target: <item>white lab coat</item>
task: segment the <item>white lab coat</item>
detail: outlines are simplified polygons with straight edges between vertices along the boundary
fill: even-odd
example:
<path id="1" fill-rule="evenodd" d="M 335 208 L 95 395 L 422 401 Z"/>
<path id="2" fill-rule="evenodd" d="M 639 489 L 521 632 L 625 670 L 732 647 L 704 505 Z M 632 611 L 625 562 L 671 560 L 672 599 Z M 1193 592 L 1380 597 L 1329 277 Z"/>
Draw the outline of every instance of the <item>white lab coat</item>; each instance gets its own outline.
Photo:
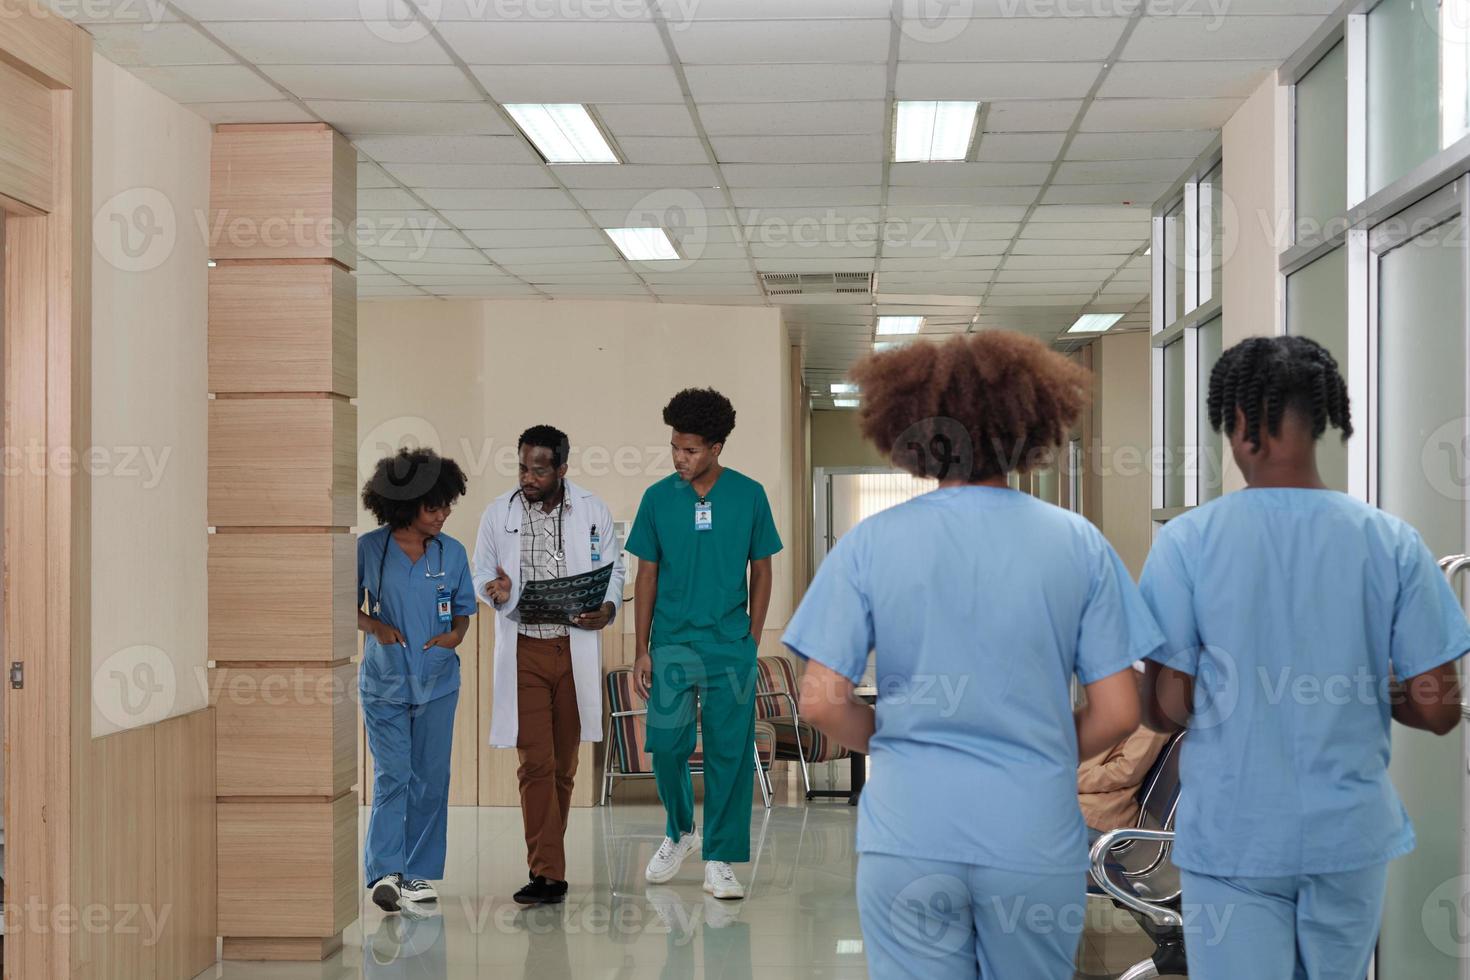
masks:
<path id="1" fill-rule="evenodd" d="M 482 515 L 472 565 L 475 592 L 481 601 L 495 609 L 487 591 L 499 565 L 511 581 L 510 598 L 496 612 L 491 720 L 488 742 L 493 747 L 516 747 L 518 736 L 517 670 L 518 625 L 514 618 L 521 592 L 520 534 L 524 501 L 515 491 L 509 491 L 493 501 Z M 600 537 L 601 558 L 596 567 L 614 563 L 606 597 L 620 612 L 622 604 L 625 568 L 612 516 L 602 500 L 568 480 L 564 486 L 570 505 L 565 515 L 563 536 L 568 576 L 592 571 L 590 534 L 594 524 Z M 600 632 L 569 627 L 573 675 L 580 718 L 582 741 L 600 741 L 602 737 L 602 680 Z"/>

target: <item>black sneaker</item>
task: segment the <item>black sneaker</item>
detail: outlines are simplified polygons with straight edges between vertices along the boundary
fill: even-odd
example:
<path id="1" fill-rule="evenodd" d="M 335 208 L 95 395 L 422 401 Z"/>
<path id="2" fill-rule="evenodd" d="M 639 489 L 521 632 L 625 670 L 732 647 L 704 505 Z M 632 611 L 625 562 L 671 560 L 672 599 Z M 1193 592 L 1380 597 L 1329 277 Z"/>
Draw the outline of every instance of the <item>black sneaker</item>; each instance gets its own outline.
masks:
<path id="1" fill-rule="evenodd" d="M 513 901 L 522 905 L 558 904 L 564 902 L 568 889 L 568 882 L 551 880 L 543 876 L 533 875 L 527 885 L 514 894 Z"/>
<path id="2" fill-rule="evenodd" d="M 388 912 L 396 912 L 400 910 L 402 876 L 398 873 L 392 873 L 379 879 L 371 885 L 371 896 L 374 903 L 380 908 Z"/>

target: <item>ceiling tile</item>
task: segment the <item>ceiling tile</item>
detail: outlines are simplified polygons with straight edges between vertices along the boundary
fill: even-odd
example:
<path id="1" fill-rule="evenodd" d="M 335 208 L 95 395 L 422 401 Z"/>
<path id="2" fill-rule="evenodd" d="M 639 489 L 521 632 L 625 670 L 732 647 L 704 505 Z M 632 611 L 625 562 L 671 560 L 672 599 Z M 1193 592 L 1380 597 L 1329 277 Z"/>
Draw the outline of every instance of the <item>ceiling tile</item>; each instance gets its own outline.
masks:
<path id="1" fill-rule="evenodd" d="M 880 162 L 884 156 L 884 148 L 880 136 L 855 135 L 851 136 L 831 136 L 817 140 L 808 136 L 763 136 L 753 137 L 729 136 L 711 137 L 710 142 L 721 164 L 755 163 L 776 164 L 784 163 L 865 162 Z"/>
<path id="2" fill-rule="evenodd" d="M 413 136 L 364 136 L 354 141 L 359 150 L 381 163 L 503 164 L 539 164 L 539 158 L 520 136 L 477 136 L 417 135 Z"/>
<path id="3" fill-rule="evenodd" d="M 819 187 L 834 184 L 854 186 L 882 184 L 882 163 L 867 163 L 775 164 L 746 164 L 722 163 L 721 171 L 731 187 L 791 187 L 804 186 Z"/>
<path id="4" fill-rule="evenodd" d="M 1193 158 L 1179 159 L 1164 158 L 1148 160 L 1090 162 L 1062 162 L 1053 181 L 1057 184 L 1109 184 L 1163 182 L 1172 182 L 1183 176 L 1193 162 Z"/>
<path id="5" fill-rule="evenodd" d="M 900 63 L 895 86 L 895 96 L 900 99 L 970 99 L 984 101 L 1011 99 L 1063 99 L 1084 97 L 1097 79 L 1101 62 L 992 63 L 936 64 Z"/>
<path id="6" fill-rule="evenodd" d="M 551 103 L 573 102 L 594 103 L 680 103 L 683 96 L 672 68 L 665 65 L 607 65 L 603 66 L 547 65 L 477 66 L 470 68 L 494 98 L 502 103 L 532 102 Z"/>
<path id="7" fill-rule="evenodd" d="M 441 102 L 446 101 L 479 101 L 480 95 L 458 67 L 433 65 L 272 65 L 263 70 L 299 98 L 328 100 Z"/>
<path id="8" fill-rule="evenodd" d="M 1126 204 L 1131 203 L 1149 206 L 1169 190 L 1170 182 L 1134 184 L 1054 185 L 1047 190 L 1043 203 L 1048 204 Z"/>
<path id="9" fill-rule="evenodd" d="M 718 20 L 752 19 L 757 20 L 875 18 L 889 18 L 891 0 L 801 0 L 800 4 L 786 0 L 653 0 L 670 24 L 671 32 L 676 33 L 703 19 Z"/>
<path id="10" fill-rule="evenodd" d="M 1279 60 L 1221 61 L 1190 60 L 1154 62 L 1120 62 L 1110 69 L 1098 93 L 1103 98 L 1132 97 L 1147 98 L 1167 93 L 1170 97 L 1244 97 L 1250 95 L 1268 74 L 1276 70 Z"/>
<path id="11" fill-rule="evenodd" d="M 696 188 L 640 188 L 618 189 L 578 188 L 571 192 L 580 205 L 589 210 L 602 210 L 623 211 L 629 214 L 697 209 L 722 209 L 725 205 L 723 191 L 706 187 Z"/>
<path id="12" fill-rule="evenodd" d="M 416 188 L 478 188 L 555 187 L 555 181 L 544 166 L 539 164 L 427 164 L 394 163 L 383 165 L 386 170 L 408 186 Z"/>
<path id="13" fill-rule="evenodd" d="M 446 208 L 442 212 L 445 218 L 459 228 L 468 230 L 473 229 L 587 229 L 591 227 L 578 210 L 459 210 Z"/>
<path id="14" fill-rule="evenodd" d="M 306 104 L 329 123 L 351 137 L 359 135 L 406 134 L 492 135 L 509 133 L 508 127 L 489 105 L 482 102 L 403 102 L 327 101 L 311 100 Z"/>
<path id="15" fill-rule="evenodd" d="M 186 107 L 215 124 L 242 123 L 286 123 L 315 121 L 314 117 L 294 103 L 286 101 L 247 101 L 190 104 Z"/>
<path id="16" fill-rule="evenodd" d="M 1241 99 L 1160 99 L 1099 99 L 1093 102 L 1081 126 L 1082 132 L 1139 132 L 1221 128 L 1239 107 Z"/>
<path id="17" fill-rule="evenodd" d="M 861 187 L 791 188 L 732 188 L 730 193 L 735 205 L 742 208 L 780 207 L 816 207 L 858 205 L 878 205 L 880 198 L 880 187 Z"/>
<path id="18" fill-rule="evenodd" d="M 882 64 L 785 64 L 760 66 L 759 70 L 740 65 L 689 66 L 686 75 L 693 97 L 702 102 L 768 102 L 854 100 L 880 100 L 884 98 L 886 87 L 886 66 Z"/>
<path id="19" fill-rule="evenodd" d="M 714 187 L 720 183 L 715 168 L 705 165 L 664 165 L 648 164 L 594 165 L 556 165 L 550 168 L 568 188 L 637 188 Z"/>
<path id="20" fill-rule="evenodd" d="M 1045 222 L 1082 223 L 1093 222 L 1122 222 L 1149 221 L 1152 201 L 1136 206 L 1071 205 L 1044 205 L 1037 207 L 1031 216 L 1030 224 Z"/>
<path id="21" fill-rule="evenodd" d="M 1299 16 L 1234 16 L 1224 17 L 1180 15 L 1176 16 L 1148 16 L 1141 21 L 1126 45 L 1121 61 L 1183 61 L 1238 60 L 1253 59 L 1283 61 L 1306 41 L 1321 22 L 1321 17 Z"/>
<path id="22" fill-rule="evenodd" d="M 697 137 L 697 132 L 687 107 L 682 101 L 676 101 L 671 104 L 605 104 L 600 101 L 593 106 L 597 115 L 619 143 L 626 137 Z"/>
<path id="23" fill-rule="evenodd" d="M 448 23 L 441 28 L 441 35 L 466 63 L 475 65 L 665 65 L 668 59 L 656 27 L 650 22 L 609 20 L 546 21 L 538 18 L 534 20 Z"/>
<path id="24" fill-rule="evenodd" d="M 1028 162 L 1037 161 L 1052 162 L 1060 151 L 1065 138 L 1063 133 L 1026 134 L 985 132 L 981 136 L 976 152 L 977 160 L 983 162 Z"/>
<path id="25" fill-rule="evenodd" d="M 435 41 L 415 29 L 416 25 L 405 22 L 369 22 L 360 20 L 336 21 L 209 22 L 205 28 L 247 60 L 259 65 L 370 64 L 449 64 L 450 59 Z"/>
<path id="26" fill-rule="evenodd" d="M 307 4 L 297 0 L 172 0 L 173 5 L 190 17 L 200 21 L 264 21 L 333 20 L 360 21 L 364 20 L 395 21 L 406 25 L 413 15 L 407 0 L 311 0 Z M 140 5 L 163 5 L 157 0 L 132 0 Z"/>
<path id="27" fill-rule="evenodd" d="M 895 163 L 890 168 L 890 184 L 895 187 L 904 186 L 936 188 L 957 187 L 961 188 L 1039 185 L 1045 181 L 1051 169 L 1050 163 Z"/>
<path id="28" fill-rule="evenodd" d="M 880 100 L 858 101 L 767 103 L 700 103 L 698 110 L 706 131 L 711 136 L 750 136 L 783 135 L 809 137 L 823 135 L 865 134 L 882 135 L 886 122 L 885 103 Z"/>
<path id="29" fill-rule="evenodd" d="M 968 187 L 937 187 L 905 186 L 890 188 L 889 202 L 901 205 L 941 205 L 949 203 L 998 204 L 1019 205 L 1033 203 L 1041 188 L 1037 186 Z"/>
<path id="30" fill-rule="evenodd" d="M 422 192 L 423 199 L 435 208 L 452 210 L 535 209 L 555 210 L 560 209 L 575 209 L 576 205 L 563 191 L 555 189 L 529 190 L 475 189 L 427 189 Z"/>
<path id="31" fill-rule="evenodd" d="M 1068 148 L 1067 155 L 1068 160 L 1147 160 L 1162 157 L 1192 160 L 1206 149 L 1219 134 L 1210 130 L 1145 133 L 1078 133 Z"/>
<path id="32" fill-rule="evenodd" d="M 518 263 L 531 265 L 555 262 L 594 262 L 615 260 L 619 256 L 609 242 L 599 245 L 575 246 L 562 246 L 542 248 L 504 248 L 487 250 L 492 260 L 504 264 Z"/>
<path id="33" fill-rule="evenodd" d="M 651 20 L 651 14 L 644 0 L 557 0 L 553 3 L 536 0 L 504 0 L 492 3 L 485 0 L 417 0 L 420 8 L 433 13 L 435 22 L 451 29 L 454 21 L 478 22 L 561 21 L 633 22 Z M 378 4 L 384 0 L 372 0 Z"/>
<path id="34" fill-rule="evenodd" d="M 932 32 L 912 29 L 904 32 L 899 56 L 907 62 L 1066 61 L 1105 61 L 1128 23 L 1122 18 L 1039 18 L 1003 17 L 983 19 L 955 20 L 945 26 L 950 29 Z"/>
<path id="35" fill-rule="evenodd" d="M 75 0 L 42 0 L 44 5 L 74 23 L 90 25 L 106 23 L 140 25 L 154 25 L 178 20 L 177 16 L 159 0 L 90 0 L 82 4 Z"/>
<path id="36" fill-rule="evenodd" d="M 696 137 L 672 137 L 616 136 L 616 142 L 628 163 L 637 164 L 701 164 L 709 162 L 704 144 Z"/>
<path id="37" fill-rule="evenodd" d="M 855 19 L 803 21 L 695 21 L 671 36 L 679 58 L 686 66 L 833 62 L 886 64 L 892 22 L 885 18 L 868 20 Z"/>
<path id="38" fill-rule="evenodd" d="M 1065 132 L 1070 128 L 1083 102 L 1079 100 L 1048 100 L 996 101 L 989 105 L 985 125 L 986 132 Z"/>

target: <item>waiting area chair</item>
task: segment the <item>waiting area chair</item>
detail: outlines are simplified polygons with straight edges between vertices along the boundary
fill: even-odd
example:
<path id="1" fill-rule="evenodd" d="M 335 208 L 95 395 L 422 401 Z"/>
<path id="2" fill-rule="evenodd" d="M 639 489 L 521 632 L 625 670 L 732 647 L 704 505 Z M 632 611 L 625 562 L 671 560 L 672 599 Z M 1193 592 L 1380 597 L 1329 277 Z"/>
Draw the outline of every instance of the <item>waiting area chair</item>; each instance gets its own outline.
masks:
<path id="1" fill-rule="evenodd" d="M 1109 898 L 1115 906 L 1128 912 L 1155 944 L 1154 954 L 1118 975 L 1117 980 L 1145 980 L 1162 976 L 1187 975 L 1178 872 L 1168 860 L 1180 790 L 1179 757 L 1185 733 L 1180 731 L 1167 742 L 1139 789 L 1140 815 L 1134 827 L 1115 830 L 1101 836 L 1092 846 L 1088 895 Z"/>
<path id="2" fill-rule="evenodd" d="M 791 761 L 799 764 L 807 800 L 813 799 L 808 765 L 848 758 L 850 754 L 848 750 L 800 718 L 796 696 L 798 691 L 794 665 L 791 660 L 780 656 L 764 656 L 757 659 L 756 711 L 758 720 L 771 727 L 775 735 L 775 759 L 782 761 Z"/>
<path id="3" fill-rule="evenodd" d="M 605 754 L 601 804 L 610 804 L 615 781 L 621 779 L 653 779 L 652 759 L 646 748 L 646 703 L 636 690 L 631 666 L 620 666 L 607 671 L 605 685 L 609 716 L 605 740 Z M 771 807 L 771 791 L 768 772 L 776 753 L 777 737 L 771 725 L 757 720 L 752 749 L 753 764 L 766 809 Z M 698 740 L 690 761 L 691 774 L 702 775 L 702 740 Z"/>

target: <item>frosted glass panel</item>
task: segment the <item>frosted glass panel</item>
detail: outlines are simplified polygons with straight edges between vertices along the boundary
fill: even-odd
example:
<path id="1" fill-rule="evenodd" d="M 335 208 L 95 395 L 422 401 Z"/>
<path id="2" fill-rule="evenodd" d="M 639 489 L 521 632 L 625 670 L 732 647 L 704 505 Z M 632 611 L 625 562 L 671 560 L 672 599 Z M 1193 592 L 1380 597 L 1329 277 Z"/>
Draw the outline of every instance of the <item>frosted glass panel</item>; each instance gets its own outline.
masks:
<path id="1" fill-rule="evenodd" d="M 1163 506 L 1167 508 L 1185 506 L 1185 468 L 1183 464 L 1185 456 L 1185 431 L 1184 426 L 1185 404 L 1185 347 L 1182 339 L 1166 345 L 1163 350 L 1164 374 L 1164 497 Z"/>
<path id="2" fill-rule="evenodd" d="M 1200 504 L 1214 499 L 1221 495 L 1223 465 L 1223 435 L 1210 427 L 1208 409 L 1208 395 L 1210 375 L 1222 352 L 1222 319 L 1218 317 L 1198 329 L 1200 371 L 1197 396 L 1198 442 L 1200 450 L 1198 467 L 1199 477 Z"/>
<path id="3" fill-rule="evenodd" d="M 883 510 L 933 490 L 937 485 L 937 481 L 915 477 L 903 472 L 897 471 L 890 473 L 831 474 L 831 512 L 832 538 L 834 542 L 861 521 Z"/>
<path id="4" fill-rule="evenodd" d="M 1467 361 L 1464 340 L 1465 295 L 1462 267 L 1463 239 L 1442 227 L 1384 256 L 1379 263 L 1380 439 L 1379 481 L 1381 506 L 1415 525 L 1436 556 L 1465 552 L 1463 452 Z M 1460 734 L 1442 739 L 1394 725 L 1391 773 L 1417 830 L 1418 849 L 1391 864 L 1378 976 L 1419 980 L 1458 980 L 1460 962 L 1442 953 L 1426 934 L 1426 927 L 1450 936 L 1468 925 L 1448 919 L 1456 905 L 1430 901 L 1431 893 L 1460 869 L 1462 795 L 1467 777 Z"/>
<path id="5" fill-rule="evenodd" d="M 1326 221 L 1344 211 L 1347 206 L 1347 46 L 1340 42 L 1296 85 L 1296 210 L 1299 241 L 1318 234 Z"/>
<path id="6" fill-rule="evenodd" d="M 1470 126 L 1467 116 L 1467 33 L 1470 29 L 1470 4 L 1465 0 L 1382 0 L 1368 16 L 1368 178 L 1370 194 L 1386 186 L 1438 151 L 1465 135 Z"/>
<path id="7" fill-rule="evenodd" d="M 1200 261 L 1196 265 L 1199 277 L 1198 305 L 1202 306 L 1222 294 L 1223 250 L 1223 194 L 1222 165 L 1218 165 L 1199 183 L 1198 196 L 1200 211 L 1198 223 L 1201 247 Z"/>
<path id="8" fill-rule="evenodd" d="M 1165 325 L 1171 324 L 1185 313 L 1185 215 L 1182 202 L 1166 215 L 1164 221 L 1165 260 L 1163 269 L 1164 285 L 1163 307 Z"/>
<path id="9" fill-rule="evenodd" d="M 1337 361 L 1345 378 L 1348 370 L 1348 299 L 1346 249 L 1338 248 L 1289 277 L 1287 281 L 1287 330 L 1291 334 L 1313 339 L 1327 348 Z M 1348 460 L 1346 447 L 1337 431 L 1330 429 L 1318 445 L 1318 464 L 1324 482 L 1334 489 L 1346 491 L 1348 487 Z M 1365 422 L 1359 417 L 1357 424 L 1360 428 Z"/>

